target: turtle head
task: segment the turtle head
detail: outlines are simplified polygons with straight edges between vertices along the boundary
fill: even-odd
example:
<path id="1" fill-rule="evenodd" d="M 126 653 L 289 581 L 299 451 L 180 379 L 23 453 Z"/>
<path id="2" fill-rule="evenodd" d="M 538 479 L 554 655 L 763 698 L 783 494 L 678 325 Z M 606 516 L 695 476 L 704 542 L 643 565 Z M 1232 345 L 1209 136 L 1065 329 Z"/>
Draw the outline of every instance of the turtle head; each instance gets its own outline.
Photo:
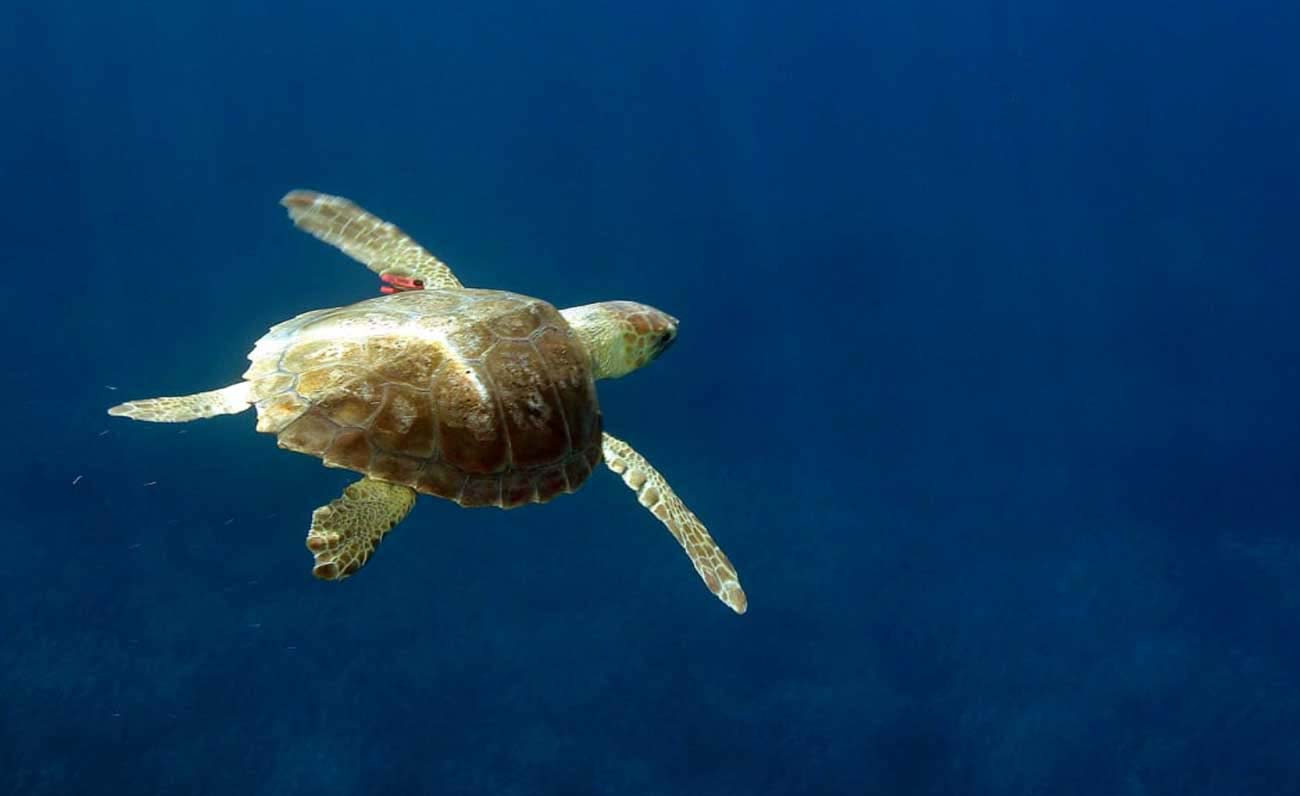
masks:
<path id="1" fill-rule="evenodd" d="M 619 378 L 645 365 L 657 357 L 671 345 L 676 338 L 678 322 L 676 318 L 647 305 L 628 301 L 608 301 L 564 309 L 561 313 L 585 345 L 592 359 L 594 378 Z"/>

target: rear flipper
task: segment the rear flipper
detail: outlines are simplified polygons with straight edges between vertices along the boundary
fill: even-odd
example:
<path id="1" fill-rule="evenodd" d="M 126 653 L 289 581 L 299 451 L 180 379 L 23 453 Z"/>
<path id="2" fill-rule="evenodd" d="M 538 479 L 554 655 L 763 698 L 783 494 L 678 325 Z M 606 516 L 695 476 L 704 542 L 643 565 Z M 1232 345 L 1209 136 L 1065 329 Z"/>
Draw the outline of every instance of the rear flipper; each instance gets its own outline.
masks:
<path id="1" fill-rule="evenodd" d="M 223 388 L 181 397 L 162 397 L 129 401 L 110 408 L 107 414 L 152 422 L 185 422 L 222 415 L 240 413 L 251 406 L 249 395 L 250 384 L 245 381 Z"/>
<path id="2" fill-rule="evenodd" d="M 736 613 L 743 614 L 747 609 L 747 598 L 739 582 L 735 568 L 711 537 L 706 528 L 676 495 L 663 477 L 649 462 L 626 443 L 606 433 L 603 437 L 603 453 L 606 464 L 613 471 L 621 475 L 625 483 L 637 493 L 639 502 L 653 513 L 667 528 L 682 547 L 709 590 Z"/>
<path id="3" fill-rule="evenodd" d="M 314 511 L 306 545 L 316 558 L 312 573 L 322 580 L 340 580 L 357 572 L 370 558 L 384 535 L 405 518 L 415 503 L 416 492 L 407 486 L 364 478 L 346 487 L 341 497 Z"/>

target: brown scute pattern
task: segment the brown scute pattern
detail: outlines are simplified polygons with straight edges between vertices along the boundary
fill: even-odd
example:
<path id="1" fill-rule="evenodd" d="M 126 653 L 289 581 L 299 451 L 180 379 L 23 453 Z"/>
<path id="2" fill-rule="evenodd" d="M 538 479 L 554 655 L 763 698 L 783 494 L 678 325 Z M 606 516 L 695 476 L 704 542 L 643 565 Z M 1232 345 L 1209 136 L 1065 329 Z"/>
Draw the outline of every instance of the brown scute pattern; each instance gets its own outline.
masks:
<path id="1" fill-rule="evenodd" d="M 291 344 L 285 348 L 283 369 L 295 373 L 300 373 L 317 368 L 331 367 L 361 359 L 366 355 L 364 344 L 360 341 L 328 339 L 314 339 L 298 344 Z"/>
<path id="2" fill-rule="evenodd" d="M 313 412 L 300 417 L 284 428 L 279 434 L 278 443 L 280 447 L 312 455 L 320 455 L 330 448 L 338 431 L 338 427 L 331 421 Z"/>
<path id="3" fill-rule="evenodd" d="M 383 396 L 371 381 L 361 376 L 354 376 L 348 380 L 337 383 L 332 390 L 322 390 L 308 398 L 314 400 L 313 412 L 329 419 L 340 426 L 361 428 L 370 426 L 382 404 Z"/>
<path id="4" fill-rule="evenodd" d="M 253 348 L 248 376 L 259 415 L 258 430 L 277 433 L 281 447 L 321 457 L 327 466 L 347 468 L 469 506 L 488 505 L 510 507 L 548 500 L 581 487 L 601 453 L 599 409 L 586 350 L 554 307 L 539 300 L 495 290 L 422 290 L 373 298 L 350 306 L 307 313 L 273 327 Z"/>
<path id="5" fill-rule="evenodd" d="M 589 449 L 586 450 L 586 462 L 590 470 L 594 470 L 597 464 L 601 461 L 603 452 L 601 447 Z"/>
<path id="6" fill-rule="evenodd" d="M 496 341 L 496 337 L 484 323 L 466 322 L 446 331 L 447 343 L 450 348 L 455 351 L 458 357 L 465 361 L 478 361 L 483 357 Z"/>
<path id="7" fill-rule="evenodd" d="M 299 370 L 294 388 L 295 392 L 311 402 L 330 397 L 341 388 L 352 395 L 365 389 L 367 376 L 366 372 L 350 365 L 341 365 L 330 364 L 304 371 Z M 342 362 L 352 362 L 352 359 L 346 359 Z"/>
<path id="8" fill-rule="evenodd" d="M 594 383 L 587 365 L 587 356 L 578 339 L 561 328 L 551 327 L 540 332 L 533 340 L 546 372 L 551 375 L 551 382 L 563 411 L 572 446 L 576 449 L 598 448 L 600 439 L 599 414 L 590 408 L 597 405 Z"/>
<path id="9" fill-rule="evenodd" d="M 345 198 L 296 189 L 283 197 L 281 203 L 287 210 L 295 225 L 322 241 L 335 246 L 377 273 L 393 272 L 421 279 L 427 288 L 461 288 L 460 284 L 449 268 L 394 225 L 376 217 Z"/>
<path id="10" fill-rule="evenodd" d="M 501 338 L 525 340 L 538 330 L 543 321 L 541 305 L 537 303 L 532 303 L 520 308 L 516 308 L 496 315 L 485 322 L 486 327 L 494 334 Z"/>
<path id="11" fill-rule="evenodd" d="M 574 490 L 589 477 L 593 469 L 584 451 L 581 455 L 573 455 L 564 463 L 564 471 L 570 490 Z"/>
<path id="12" fill-rule="evenodd" d="M 367 427 L 379 408 L 375 404 L 364 400 L 356 396 L 344 393 L 330 396 L 316 403 L 309 413 L 327 419 L 337 426 L 355 428 Z"/>
<path id="13" fill-rule="evenodd" d="M 452 500 L 459 500 L 463 488 L 468 476 L 458 469 L 443 462 L 430 462 L 418 478 L 414 486 L 421 493 Z"/>
<path id="14" fill-rule="evenodd" d="M 474 293 L 493 292 L 489 291 L 434 289 L 428 289 L 420 291 L 405 292 L 384 297 L 383 299 L 388 307 L 403 311 L 418 313 L 421 320 L 435 321 L 443 325 L 454 324 L 459 316 L 458 311 Z"/>
<path id="15" fill-rule="evenodd" d="M 433 392 L 433 402 L 439 413 L 439 445 L 443 458 L 466 473 L 477 474 L 496 473 L 506 469 L 509 459 L 508 444 L 490 385 L 484 383 L 480 369 L 473 362 L 461 367 L 449 367 L 442 372 Z"/>
<path id="16" fill-rule="evenodd" d="M 571 445 L 564 413 L 540 355 L 528 341 L 502 340 L 495 345 L 486 360 L 486 371 L 491 374 L 500 403 L 511 452 L 511 463 L 518 468 L 532 468 L 559 460 L 567 453 Z"/>
<path id="17" fill-rule="evenodd" d="M 463 487 L 458 503 L 466 507 L 501 506 L 502 477 L 498 475 L 476 476 L 471 475 Z"/>
<path id="18" fill-rule="evenodd" d="M 474 316 L 477 321 L 486 325 L 503 316 L 516 312 L 527 312 L 528 307 L 533 304 L 548 306 L 544 302 L 504 291 L 488 290 L 480 290 L 468 291 L 476 294 L 474 302 Z"/>
<path id="19" fill-rule="evenodd" d="M 383 405 L 370 424 L 372 440 L 378 448 L 420 460 L 428 460 L 434 456 L 435 450 L 436 420 L 428 393 L 397 384 L 390 384 L 386 389 L 386 396 Z"/>
<path id="20" fill-rule="evenodd" d="M 680 544 L 708 589 L 736 613 L 743 614 L 747 609 L 747 598 L 739 582 L 735 568 L 711 537 L 706 528 L 676 495 L 663 477 L 649 462 L 626 443 L 605 433 L 603 451 L 606 464 L 614 472 L 621 475 L 624 482 L 637 493 L 638 501 L 660 520 Z"/>
<path id="21" fill-rule="evenodd" d="M 534 480 L 537 497 L 537 502 L 546 502 L 559 494 L 573 491 L 575 487 L 571 488 L 565 471 L 565 467 L 563 463 L 551 465 L 537 472 Z"/>
<path id="22" fill-rule="evenodd" d="M 302 416 L 310 405 L 307 400 L 293 392 L 290 392 L 264 399 L 256 404 L 258 416 L 257 431 L 268 433 L 278 433 Z M 283 437 L 280 441 L 282 446 L 295 450 L 299 450 L 291 445 L 286 445 Z"/>
<path id="23" fill-rule="evenodd" d="M 338 580 L 354 574 L 367 562 L 384 536 L 407 516 L 415 502 L 415 493 L 408 487 L 366 478 L 346 487 L 341 497 L 314 511 L 305 543 L 314 558 L 313 575 L 324 580 Z"/>
<path id="24" fill-rule="evenodd" d="M 286 392 L 294 386 L 295 377 L 287 373 L 273 372 L 260 379 L 251 383 L 250 396 L 254 402 Z"/>
<path id="25" fill-rule="evenodd" d="M 333 441 L 323 455 L 323 461 L 328 466 L 350 469 L 359 472 L 368 473 L 372 455 L 372 448 L 365 432 L 358 429 L 347 429 L 336 434 Z"/>
<path id="26" fill-rule="evenodd" d="M 537 476 L 527 471 L 514 471 L 506 474 L 501 478 L 501 507 L 509 509 L 537 501 L 539 492 L 536 482 Z"/>
<path id="27" fill-rule="evenodd" d="M 407 456 L 383 452 L 375 452 L 372 457 L 368 471 L 371 476 L 380 480 L 412 486 L 418 483 L 422 471 L 427 461 Z"/>
<path id="28" fill-rule="evenodd" d="M 433 381 L 436 372 L 446 358 L 442 345 L 432 345 L 423 341 L 412 341 L 392 336 L 386 336 L 377 340 L 369 341 L 366 347 L 366 361 L 374 362 L 373 374 L 384 382 L 400 384 L 419 390 L 428 390 Z"/>

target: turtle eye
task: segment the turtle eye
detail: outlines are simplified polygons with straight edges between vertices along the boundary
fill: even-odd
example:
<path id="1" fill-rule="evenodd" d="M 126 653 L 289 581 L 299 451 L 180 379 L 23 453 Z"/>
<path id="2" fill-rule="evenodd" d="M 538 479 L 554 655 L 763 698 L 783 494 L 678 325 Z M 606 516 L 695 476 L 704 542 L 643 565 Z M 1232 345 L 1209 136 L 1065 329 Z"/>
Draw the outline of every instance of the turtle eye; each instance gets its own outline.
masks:
<path id="1" fill-rule="evenodd" d="M 671 346 L 675 340 L 676 335 L 673 330 L 662 332 L 656 344 L 654 356 L 659 356 Z"/>

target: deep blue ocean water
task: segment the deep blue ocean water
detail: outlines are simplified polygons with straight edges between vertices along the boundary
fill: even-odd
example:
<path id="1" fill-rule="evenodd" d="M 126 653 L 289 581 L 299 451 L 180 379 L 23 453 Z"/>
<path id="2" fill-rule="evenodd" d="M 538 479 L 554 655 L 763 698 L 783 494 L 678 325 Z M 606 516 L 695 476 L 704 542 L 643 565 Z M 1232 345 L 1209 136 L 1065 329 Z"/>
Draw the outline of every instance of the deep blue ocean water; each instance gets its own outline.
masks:
<path id="1" fill-rule="evenodd" d="M 0 792 L 7 794 L 1117 794 L 1296 794 L 1300 786 L 1300 5 L 1281 1 L 1047 4 L 1016 0 L 856 3 L 749 2 L 412 4 L 19 2 L 0 8 L 0 166 L 7 450 L 1 465 Z M 252 341 L 283 318 L 376 295 L 374 275 L 293 228 L 275 202 L 298 186 L 347 196 L 409 231 L 475 286 L 509 288 L 566 306 L 616 297 L 647 301 L 682 319 L 678 344 L 645 371 L 599 387 L 607 426 L 655 462 L 729 553 L 751 598 L 749 614 L 737 618 L 704 590 L 677 545 L 614 477 L 601 471 L 577 495 L 507 513 L 424 498 L 358 576 L 337 585 L 313 580 L 303 540 L 312 509 L 335 497 L 352 476 L 276 447 L 247 414 L 170 427 L 106 417 L 120 399 L 212 389 L 237 379 Z"/>

